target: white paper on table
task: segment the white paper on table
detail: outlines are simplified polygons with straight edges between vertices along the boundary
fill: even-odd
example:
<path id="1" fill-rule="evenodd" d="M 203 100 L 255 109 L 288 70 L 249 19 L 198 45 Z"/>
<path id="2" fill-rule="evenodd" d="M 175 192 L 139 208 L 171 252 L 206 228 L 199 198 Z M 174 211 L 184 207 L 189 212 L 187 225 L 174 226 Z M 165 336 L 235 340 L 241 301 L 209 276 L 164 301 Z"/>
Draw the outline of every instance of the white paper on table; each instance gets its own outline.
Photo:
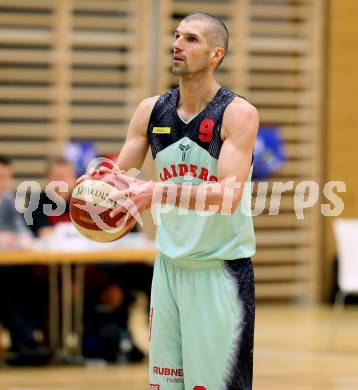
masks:
<path id="1" fill-rule="evenodd" d="M 90 240 L 80 234 L 71 222 L 63 222 L 65 223 L 60 223 L 54 226 L 53 234 L 40 242 L 39 249 L 42 249 L 54 251 L 92 251 L 90 250 L 100 251 L 113 250 L 123 248 L 144 248 L 149 249 L 155 248 L 155 244 L 153 240 L 148 239 L 145 234 L 141 232 L 135 233 L 129 233 L 122 238 L 112 242 L 106 243 L 102 243 Z"/>

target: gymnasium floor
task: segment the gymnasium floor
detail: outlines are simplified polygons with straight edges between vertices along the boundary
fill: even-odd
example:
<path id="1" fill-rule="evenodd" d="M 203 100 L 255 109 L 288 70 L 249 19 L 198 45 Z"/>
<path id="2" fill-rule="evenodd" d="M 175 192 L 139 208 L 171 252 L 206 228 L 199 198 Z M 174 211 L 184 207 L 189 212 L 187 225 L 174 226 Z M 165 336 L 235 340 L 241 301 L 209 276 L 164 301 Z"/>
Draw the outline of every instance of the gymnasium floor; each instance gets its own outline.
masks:
<path id="1" fill-rule="evenodd" d="M 254 390 L 358 390 L 358 307 L 347 307 L 337 323 L 331 308 L 325 307 L 260 306 L 257 309 L 255 357 L 255 371 Z M 58 367 L 35 369 L 0 369 L 0 390 L 147 390 L 147 372 L 146 363 L 129 367 L 117 366 L 91 365 L 84 367 Z M 134 314 L 132 320 L 136 336 L 144 346 L 146 337 L 144 316 Z M 337 337 L 332 338 L 334 330 Z"/>

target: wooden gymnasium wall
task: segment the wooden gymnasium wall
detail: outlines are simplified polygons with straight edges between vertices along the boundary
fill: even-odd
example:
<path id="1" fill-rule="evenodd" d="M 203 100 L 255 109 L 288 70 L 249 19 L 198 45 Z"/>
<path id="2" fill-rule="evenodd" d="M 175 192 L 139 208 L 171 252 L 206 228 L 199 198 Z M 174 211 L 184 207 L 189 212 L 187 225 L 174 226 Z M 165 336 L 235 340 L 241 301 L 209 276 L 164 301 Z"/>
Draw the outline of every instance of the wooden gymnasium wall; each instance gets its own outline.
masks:
<path id="1" fill-rule="evenodd" d="M 137 103 L 146 95 L 147 75 L 147 1 L 103 0 L 0 0 L 0 153 L 13 157 L 17 182 L 27 178 L 42 179 L 46 158 L 61 152 L 64 143 L 69 140 L 85 140 L 94 141 L 100 154 L 117 153 L 125 135 L 128 121 Z"/>
<path id="2" fill-rule="evenodd" d="M 218 77 L 220 83 L 247 97 L 259 110 L 261 126 L 274 126 L 280 129 L 285 145 L 288 161 L 269 183 L 269 194 L 274 198 L 271 192 L 273 180 L 286 182 L 293 179 L 295 187 L 301 180 L 313 180 L 320 183 L 321 173 L 321 66 L 321 52 L 323 4 L 320 0 L 264 0 L 214 0 L 205 2 L 197 1 L 173 0 L 162 2 L 161 30 L 163 39 L 161 62 L 161 90 L 176 84 L 176 78 L 170 74 L 170 46 L 174 30 L 181 18 L 191 12 L 204 11 L 221 17 L 227 24 L 230 34 L 230 50 L 221 67 Z M 321 230 L 321 220 L 318 206 L 305 211 L 303 220 L 298 220 L 293 209 L 294 191 L 283 193 L 279 216 L 268 216 L 269 199 L 263 214 L 254 218 L 256 230 L 258 251 L 254 259 L 256 269 L 258 299 L 281 300 L 317 300 L 320 294 Z"/>
<path id="3" fill-rule="evenodd" d="M 270 182 L 269 189 L 273 180 L 286 181 L 294 180 L 294 190 L 303 180 L 311 180 L 321 184 L 321 93 L 322 22 L 323 12 L 321 0 L 303 1 L 250 1 L 249 11 L 250 17 L 248 56 L 248 97 L 259 109 L 261 126 L 274 126 L 280 130 L 283 138 L 288 159 L 283 167 Z M 279 216 L 263 215 L 254 219 L 257 233 L 258 251 L 257 261 L 258 279 L 261 280 L 260 270 L 262 265 L 262 287 L 258 285 L 258 293 L 267 296 L 288 297 L 307 300 L 317 300 L 320 294 L 321 232 L 321 222 L 319 205 L 304 211 L 304 219 L 298 219 L 293 209 L 295 192 L 291 191 L 283 194 Z"/>
<path id="4" fill-rule="evenodd" d="M 344 201 L 345 206 L 342 216 L 349 218 L 358 218 L 358 179 L 356 155 L 358 148 L 358 116 L 357 112 L 358 90 L 358 27 L 357 23 L 358 15 L 358 2 L 354 0 L 347 0 L 343 2 L 338 0 L 331 0 L 329 12 L 328 67 L 328 88 L 327 127 L 326 146 L 327 150 L 326 167 L 326 180 L 337 180 L 346 182 L 347 192 L 339 194 Z M 336 255 L 334 238 L 332 228 L 332 218 L 325 218 L 326 249 L 325 258 L 325 297 L 331 296 L 331 291 L 330 287 L 333 281 L 333 261 Z"/>
<path id="5" fill-rule="evenodd" d="M 231 33 L 230 50 L 220 69 L 218 76 L 219 82 L 245 96 L 259 108 L 261 125 L 277 126 L 281 130 L 289 161 L 270 183 L 276 179 L 283 181 L 320 180 L 322 159 L 320 147 L 321 67 L 320 43 L 323 0 L 213 0 L 207 1 L 157 0 L 0 0 L 0 153 L 15 157 L 16 180 L 42 177 L 46 157 L 60 151 L 64 141 L 71 139 L 93 140 L 101 153 L 117 151 L 126 130 L 126 125 L 136 103 L 147 94 L 160 92 L 178 82 L 169 72 L 172 33 L 180 18 L 193 11 L 207 11 L 224 19 Z M 293 191 L 282 195 L 281 207 L 279 216 L 268 216 L 269 199 L 263 215 L 255 218 L 258 252 L 255 258 L 258 298 L 264 300 L 315 300 L 319 292 L 320 278 L 319 273 L 320 219 L 317 207 L 306 211 L 304 220 L 297 220 L 293 211 Z M 147 37 L 157 37 L 149 46 Z"/>

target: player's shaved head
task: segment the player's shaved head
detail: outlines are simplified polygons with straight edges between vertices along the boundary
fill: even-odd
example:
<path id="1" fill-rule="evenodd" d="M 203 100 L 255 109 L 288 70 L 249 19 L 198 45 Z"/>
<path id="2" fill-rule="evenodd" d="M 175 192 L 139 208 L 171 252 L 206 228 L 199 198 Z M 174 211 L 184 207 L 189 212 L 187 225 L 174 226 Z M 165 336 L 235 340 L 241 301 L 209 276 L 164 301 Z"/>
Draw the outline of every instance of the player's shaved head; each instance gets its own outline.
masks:
<path id="1" fill-rule="evenodd" d="M 218 18 L 210 14 L 201 12 L 197 12 L 189 15 L 185 17 L 182 21 L 184 22 L 197 21 L 204 21 L 211 25 L 208 30 L 207 35 L 209 43 L 212 47 L 222 47 L 226 54 L 228 49 L 229 37 L 228 31 L 226 25 Z"/>

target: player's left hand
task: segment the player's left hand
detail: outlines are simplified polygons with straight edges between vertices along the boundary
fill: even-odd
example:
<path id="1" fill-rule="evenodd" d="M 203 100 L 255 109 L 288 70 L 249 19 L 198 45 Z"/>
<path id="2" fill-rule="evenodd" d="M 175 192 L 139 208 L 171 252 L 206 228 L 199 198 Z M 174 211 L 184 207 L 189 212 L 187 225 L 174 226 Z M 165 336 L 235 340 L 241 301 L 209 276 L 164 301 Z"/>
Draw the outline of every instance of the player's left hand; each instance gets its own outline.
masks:
<path id="1" fill-rule="evenodd" d="M 109 198 L 115 201 L 120 200 L 120 204 L 109 214 L 112 219 L 122 213 L 125 214 L 129 213 L 132 217 L 137 218 L 135 217 L 151 207 L 154 185 L 153 181 L 147 181 L 126 175 L 121 172 L 116 175 L 119 180 L 126 182 L 128 184 L 128 188 L 123 190 L 113 190 L 109 196 Z M 119 219 L 116 226 L 120 226 L 123 221 Z"/>

